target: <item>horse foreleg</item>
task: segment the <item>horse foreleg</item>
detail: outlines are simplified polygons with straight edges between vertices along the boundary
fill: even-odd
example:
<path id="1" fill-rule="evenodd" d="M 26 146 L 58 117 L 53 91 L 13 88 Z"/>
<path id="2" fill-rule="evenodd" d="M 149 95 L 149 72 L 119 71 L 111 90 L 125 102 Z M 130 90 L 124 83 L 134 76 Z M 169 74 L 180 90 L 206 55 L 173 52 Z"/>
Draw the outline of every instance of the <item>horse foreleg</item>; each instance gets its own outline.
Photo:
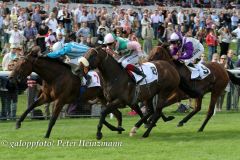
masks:
<path id="1" fill-rule="evenodd" d="M 211 118 L 214 113 L 215 105 L 217 100 L 220 95 L 219 93 L 222 93 L 220 92 L 216 93 L 215 94 L 213 93 L 211 94 L 211 98 L 209 107 L 207 115 L 202 125 L 198 131 L 201 132 L 203 131 L 210 118 Z"/>
<path id="2" fill-rule="evenodd" d="M 162 114 L 162 108 L 160 109 L 161 108 L 157 108 L 154 114 L 153 114 L 151 122 L 148 128 L 144 134 L 143 135 L 144 138 L 148 137 L 152 129 L 155 125 L 161 116 Z"/>
<path id="3" fill-rule="evenodd" d="M 190 119 L 197 113 L 201 110 L 202 101 L 202 97 L 198 98 L 196 100 L 196 105 L 192 112 L 191 112 L 184 118 L 178 123 L 177 127 L 180 127 L 184 125 L 184 123 L 185 123 Z"/>
<path id="4" fill-rule="evenodd" d="M 29 108 L 28 107 L 26 111 L 25 109 L 25 112 L 21 115 L 20 119 L 16 122 L 16 129 L 19 129 L 21 126 L 21 121 L 22 123 L 28 114 L 29 113 L 35 108 L 47 102 L 46 101 L 46 100 L 42 94 L 41 94 L 36 101 L 31 104 Z"/>
<path id="5" fill-rule="evenodd" d="M 108 114 L 112 112 L 116 109 L 118 108 L 119 104 L 121 104 L 119 100 L 120 99 L 115 99 L 115 100 L 108 104 L 107 103 L 106 109 L 104 109 L 101 113 L 99 123 L 97 127 L 97 132 L 96 137 L 99 141 L 102 137 L 102 133 L 101 131 L 104 123 L 106 123 L 106 120 L 105 119 Z"/>
<path id="6" fill-rule="evenodd" d="M 156 124 L 160 117 L 163 115 L 162 110 L 164 106 L 165 103 L 164 103 L 166 100 L 164 94 L 162 94 L 160 95 L 159 93 L 158 98 L 158 99 L 155 111 L 152 117 L 151 116 L 151 121 L 150 125 L 146 131 L 143 135 L 144 138 L 148 137 L 152 129 Z"/>
<path id="7" fill-rule="evenodd" d="M 52 112 L 52 117 L 50 119 L 47 132 L 46 133 L 45 138 L 49 138 L 50 134 L 52 129 L 55 124 L 56 121 L 59 115 L 59 114 L 62 109 L 64 105 L 64 104 L 59 102 L 58 100 L 55 104 L 53 114 Z"/>
<path id="8" fill-rule="evenodd" d="M 131 130 L 129 134 L 129 136 L 134 136 L 136 133 L 137 129 L 141 127 L 142 124 L 146 122 L 146 126 L 148 127 L 147 123 L 148 124 L 147 120 L 153 113 L 154 112 L 152 99 L 151 99 L 146 102 L 147 104 L 147 114 L 140 119 L 134 126 Z"/>

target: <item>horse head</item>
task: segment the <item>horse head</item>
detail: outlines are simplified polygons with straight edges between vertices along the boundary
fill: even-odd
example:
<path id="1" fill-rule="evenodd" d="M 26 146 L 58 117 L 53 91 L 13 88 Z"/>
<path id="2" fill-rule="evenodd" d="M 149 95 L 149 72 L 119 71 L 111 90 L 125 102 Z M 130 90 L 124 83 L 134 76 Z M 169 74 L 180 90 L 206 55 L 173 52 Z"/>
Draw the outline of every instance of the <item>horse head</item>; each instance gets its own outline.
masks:
<path id="1" fill-rule="evenodd" d="M 90 69 L 95 69 L 101 65 L 105 58 L 108 58 L 109 55 L 102 49 L 102 46 L 98 46 L 100 47 L 92 48 L 91 48 L 84 56 L 88 62 L 89 64 L 89 69 L 92 70 Z M 81 62 L 76 70 L 76 72 L 77 72 L 79 76 L 83 76 L 84 74 L 83 69 L 83 65 L 81 65 Z"/>
<path id="2" fill-rule="evenodd" d="M 18 59 L 13 71 L 11 73 L 9 77 L 9 81 L 16 84 L 21 82 L 28 76 L 32 73 L 33 69 L 33 64 L 36 60 L 37 56 L 38 57 L 36 53 L 40 52 L 38 51 L 40 50 L 34 50 L 38 48 L 33 48 L 31 52 L 26 55 L 28 56 L 22 57 L 21 57 Z"/>
<path id="3" fill-rule="evenodd" d="M 160 43 L 160 44 L 151 50 L 149 54 L 148 61 L 161 60 L 167 61 L 170 62 L 172 61 L 172 56 L 170 54 L 169 48 L 169 44 L 165 43 Z"/>

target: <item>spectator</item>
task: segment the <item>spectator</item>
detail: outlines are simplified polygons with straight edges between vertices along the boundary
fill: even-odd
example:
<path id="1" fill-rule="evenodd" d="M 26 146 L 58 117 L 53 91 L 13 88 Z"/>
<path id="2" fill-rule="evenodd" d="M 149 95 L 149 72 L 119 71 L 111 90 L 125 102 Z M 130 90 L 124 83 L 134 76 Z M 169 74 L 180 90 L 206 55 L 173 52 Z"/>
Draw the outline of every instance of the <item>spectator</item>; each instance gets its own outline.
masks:
<path id="1" fill-rule="evenodd" d="M 2 63 L 2 67 L 4 71 L 7 71 L 8 69 L 8 64 L 13 60 L 17 58 L 17 53 L 16 55 L 17 49 L 18 47 L 19 49 L 19 45 L 15 44 L 12 44 L 10 48 L 11 48 L 11 51 L 8 53 L 4 55 Z"/>
<path id="2" fill-rule="evenodd" d="M 153 28 L 152 28 L 150 23 L 148 23 L 148 26 L 143 28 L 142 33 L 142 37 L 144 41 L 143 44 L 143 48 L 144 52 L 148 54 L 152 49 L 152 42 L 154 37 L 154 33 Z"/>
<path id="3" fill-rule="evenodd" d="M 8 90 L 8 92 L 6 92 L 6 105 L 8 113 L 8 117 L 11 119 L 16 119 L 17 104 L 18 98 L 18 90 L 14 89 L 15 90 Z M 16 60 L 11 60 L 13 61 L 10 61 L 8 65 L 8 69 L 6 70 L 11 71 L 14 69 L 15 62 L 14 61 Z"/>
<path id="4" fill-rule="evenodd" d="M 63 23 L 59 23 L 58 28 L 56 30 L 56 35 L 59 35 L 61 32 L 61 35 L 65 37 L 66 36 L 65 29 L 63 26 Z"/>
<path id="5" fill-rule="evenodd" d="M 229 81 L 230 85 L 230 89 L 227 95 L 227 98 L 226 109 L 229 110 L 232 108 L 232 97 L 234 96 L 233 93 L 234 87 L 232 83 L 230 82 Z M 235 68 L 234 63 L 232 59 L 234 54 L 233 51 L 234 50 L 229 50 L 227 54 L 227 68 L 229 69 L 233 69 Z"/>
<path id="6" fill-rule="evenodd" d="M 48 51 L 51 50 L 52 46 L 53 46 L 53 44 L 57 42 L 56 35 L 51 31 L 53 30 L 49 28 L 48 31 L 48 33 L 45 38 L 46 46 L 48 49 Z"/>
<path id="7" fill-rule="evenodd" d="M 63 5 L 61 9 L 58 11 L 57 18 L 57 22 L 60 23 L 64 24 L 64 14 L 65 6 Z"/>
<path id="8" fill-rule="evenodd" d="M 237 40 L 237 51 L 236 49 L 237 55 L 240 55 L 240 23 L 238 23 L 238 27 L 234 30 L 233 29 L 232 34 L 234 34 L 236 36 Z"/>
<path id="9" fill-rule="evenodd" d="M 32 27 L 31 26 L 31 21 L 27 21 L 26 26 L 24 29 L 23 34 L 26 39 L 27 43 L 30 39 L 34 39 L 36 35 L 34 32 Z"/>
<path id="10" fill-rule="evenodd" d="M 61 34 L 63 33 L 58 33 L 57 36 L 57 41 L 62 43 L 63 45 L 65 42 L 65 37 Z"/>
<path id="11" fill-rule="evenodd" d="M 150 18 L 151 18 L 152 25 L 154 32 L 154 39 L 156 40 L 158 36 L 158 27 L 159 29 L 160 16 L 158 10 L 156 9 L 154 14 L 152 14 Z M 148 24 L 147 27 L 148 29 Z"/>
<path id="12" fill-rule="evenodd" d="M 47 48 L 46 49 L 45 37 L 47 36 L 49 28 L 47 28 L 49 27 L 44 24 L 46 23 L 42 23 L 40 26 L 39 31 L 38 29 L 38 33 L 36 37 L 36 43 L 39 47 L 40 45 L 41 51 L 41 52 L 45 52 Z"/>
<path id="13" fill-rule="evenodd" d="M 199 63 L 203 64 L 207 63 L 207 59 L 204 53 L 202 54 L 201 54 Z"/>
<path id="14" fill-rule="evenodd" d="M 18 26 L 16 25 L 15 24 L 13 30 L 9 30 L 5 31 L 9 34 L 10 34 L 9 43 L 12 45 L 20 45 L 24 43 L 25 39 L 24 35 L 23 34 L 19 29 L 18 31 Z"/>
<path id="15" fill-rule="evenodd" d="M 75 9 L 74 14 L 74 22 L 79 25 L 78 26 L 79 28 L 81 26 L 81 22 L 82 10 L 82 6 L 80 5 L 79 4 L 78 8 Z"/>
<path id="16" fill-rule="evenodd" d="M 63 16 L 64 26 L 68 35 L 70 33 L 72 29 L 71 28 L 71 17 L 72 19 L 71 15 L 68 10 L 66 6 L 63 11 L 64 17 Z"/>
<path id="17" fill-rule="evenodd" d="M 219 62 L 220 58 L 219 60 L 219 54 L 218 53 L 214 53 L 212 57 L 211 63 L 212 62 L 220 63 Z"/>
<path id="18" fill-rule="evenodd" d="M 223 27 L 218 30 L 218 31 L 220 35 L 219 37 L 221 38 L 219 40 L 221 49 L 220 56 L 224 54 L 225 55 L 226 55 L 229 49 L 230 44 L 232 37 L 232 36 L 228 28 Z"/>
<path id="19" fill-rule="evenodd" d="M 45 24 L 47 25 L 49 29 L 51 29 L 53 33 L 56 33 L 56 30 L 58 25 L 57 21 L 55 17 L 55 15 L 52 11 L 49 16 L 50 17 L 45 20 Z"/>
<path id="20" fill-rule="evenodd" d="M 88 22 L 87 20 L 88 24 L 88 26 L 90 30 L 90 31 L 94 38 L 96 35 L 96 15 L 94 11 L 94 8 L 92 7 L 91 6 L 90 11 L 87 15 Z"/>
<path id="21" fill-rule="evenodd" d="M 88 36 L 89 38 L 90 34 L 90 30 L 87 26 L 87 22 L 83 22 L 82 25 L 83 26 L 79 29 L 77 33 L 76 32 L 77 37 L 81 37 L 82 42 L 81 40 L 82 43 L 83 41 L 86 42 Z"/>
<path id="22" fill-rule="evenodd" d="M 217 39 L 216 35 L 215 35 L 213 30 L 211 29 L 208 34 L 206 38 L 206 43 L 208 47 L 208 60 L 211 61 L 213 53 L 215 53 L 215 52 L 217 45 Z"/>
<path id="23" fill-rule="evenodd" d="M 31 17 L 31 20 L 34 21 L 35 21 L 37 29 L 38 27 L 39 29 L 40 24 L 41 26 L 42 20 L 41 15 L 39 13 L 40 8 L 38 7 L 37 6 L 34 10 L 34 12 Z"/>
<path id="24" fill-rule="evenodd" d="M 3 28 L 4 34 L 3 32 L 4 39 L 4 43 L 9 43 L 10 35 L 8 32 L 9 29 L 11 25 L 10 16 L 8 15 L 6 15 L 3 20 Z"/>
<path id="25" fill-rule="evenodd" d="M 169 22 L 166 26 L 164 32 L 162 39 L 165 41 L 171 40 L 170 39 L 171 34 L 175 32 L 174 27 L 173 29 L 173 24 Z"/>
<path id="26" fill-rule="evenodd" d="M 222 111 L 222 107 L 224 100 L 224 98 L 227 91 L 228 93 L 229 89 L 229 85 L 228 85 L 223 93 L 221 94 L 216 103 L 216 110 L 218 111 Z M 226 70 L 227 68 L 227 56 L 225 55 L 221 55 L 221 57 L 219 62 Z"/>
<path id="27" fill-rule="evenodd" d="M 239 20 L 239 16 L 238 18 L 237 13 L 234 12 L 231 18 L 231 24 L 232 28 L 230 29 L 235 30 L 237 28 Z"/>

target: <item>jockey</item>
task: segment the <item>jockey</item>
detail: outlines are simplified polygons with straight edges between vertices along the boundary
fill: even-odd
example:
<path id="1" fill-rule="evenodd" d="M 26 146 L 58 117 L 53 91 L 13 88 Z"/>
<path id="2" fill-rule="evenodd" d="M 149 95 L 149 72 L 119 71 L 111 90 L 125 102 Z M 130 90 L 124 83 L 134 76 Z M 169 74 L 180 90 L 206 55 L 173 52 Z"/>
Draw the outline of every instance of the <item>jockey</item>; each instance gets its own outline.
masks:
<path id="1" fill-rule="evenodd" d="M 137 73 L 135 74 L 142 76 L 142 79 L 137 83 L 139 83 L 147 76 L 142 72 L 140 71 L 138 67 L 135 66 L 138 64 L 139 58 L 143 53 L 141 49 L 141 45 L 136 41 L 130 41 L 126 39 L 119 37 L 118 37 L 111 33 L 108 33 L 104 38 L 104 44 L 107 45 L 108 48 L 116 52 L 120 55 L 123 56 L 117 61 L 122 64 L 123 67 L 127 69 L 128 72 L 133 79 L 135 79 L 132 73 L 132 72 Z M 131 72 L 129 71 L 133 71 Z"/>
<path id="2" fill-rule="evenodd" d="M 184 61 L 186 65 L 191 65 L 195 60 L 199 58 L 204 51 L 204 47 L 203 46 L 197 39 L 189 37 L 182 37 L 181 34 L 174 32 L 176 33 L 172 33 L 170 37 L 170 44 L 171 42 L 170 48 L 171 54 L 175 60 L 180 60 Z"/>
<path id="3" fill-rule="evenodd" d="M 90 48 L 88 46 L 81 44 L 79 44 L 75 42 L 66 43 L 64 44 L 60 42 L 56 42 L 53 46 L 52 48 L 53 52 L 48 53 L 47 56 L 51 58 L 57 58 L 62 56 L 66 56 L 70 58 L 70 60 L 73 59 L 78 59 L 78 64 L 82 63 L 84 67 L 84 73 L 87 69 L 88 72 L 88 66 L 89 66 L 88 62 L 83 60 L 85 58 L 80 56 L 83 56 Z M 84 76 L 87 82 L 86 81 L 86 86 L 90 85 L 91 77 L 86 74 L 84 74 Z M 80 57 L 82 58 L 79 58 Z"/>
<path id="4" fill-rule="evenodd" d="M 57 42 L 53 45 L 52 50 L 53 52 L 48 53 L 47 56 L 51 58 L 57 58 L 65 55 L 69 57 L 70 59 L 74 59 L 82 56 L 90 49 L 88 46 L 74 42 L 71 42 L 63 44 L 62 42 Z"/>
<path id="5" fill-rule="evenodd" d="M 172 33 L 170 37 L 170 44 L 171 42 L 170 48 L 171 54 L 173 58 L 173 59 L 177 60 L 184 61 L 185 64 L 190 67 L 195 68 L 191 75 L 191 79 L 201 79 L 200 74 L 200 69 L 202 68 L 202 64 L 196 64 L 196 60 L 199 59 L 200 59 L 201 54 L 205 53 L 204 52 L 204 48 L 203 46 L 197 39 L 189 37 L 182 37 L 181 34 L 177 33 Z"/>

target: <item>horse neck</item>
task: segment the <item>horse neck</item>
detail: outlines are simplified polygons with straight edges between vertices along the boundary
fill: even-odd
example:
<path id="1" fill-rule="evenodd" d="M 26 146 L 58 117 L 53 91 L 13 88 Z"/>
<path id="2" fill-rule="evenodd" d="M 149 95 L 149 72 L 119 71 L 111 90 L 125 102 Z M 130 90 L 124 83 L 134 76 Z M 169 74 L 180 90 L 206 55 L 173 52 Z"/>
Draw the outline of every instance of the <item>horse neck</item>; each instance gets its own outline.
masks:
<path id="1" fill-rule="evenodd" d="M 49 62 L 49 61 L 42 59 L 37 59 L 33 64 L 33 72 L 37 73 L 42 79 L 49 83 L 53 82 L 51 81 L 57 78 L 60 74 L 62 75 L 64 71 L 64 66 L 60 67 L 62 65 L 55 65 L 55 67 L 54 67 L 53 63 Z M 50 67 L 51 66 L 53 67 Z"/>
<path id="2" fill-rule="evenodd" d="M 113 59 L 113 58 L 108 55 L 108 58 L 105 58 L 102 62 L 98 67 L 99 71 L 101 72 L 102 76 L 103 77 L 105 81 L 117 81 L 117 80 L 119 81 L 118 77 L 121 77 L 122 78 L 121 81 L 125 78 L 124 77 L 127 79 L 128 77 L 127 72 L 121 68 L 117 61 Z"/>

